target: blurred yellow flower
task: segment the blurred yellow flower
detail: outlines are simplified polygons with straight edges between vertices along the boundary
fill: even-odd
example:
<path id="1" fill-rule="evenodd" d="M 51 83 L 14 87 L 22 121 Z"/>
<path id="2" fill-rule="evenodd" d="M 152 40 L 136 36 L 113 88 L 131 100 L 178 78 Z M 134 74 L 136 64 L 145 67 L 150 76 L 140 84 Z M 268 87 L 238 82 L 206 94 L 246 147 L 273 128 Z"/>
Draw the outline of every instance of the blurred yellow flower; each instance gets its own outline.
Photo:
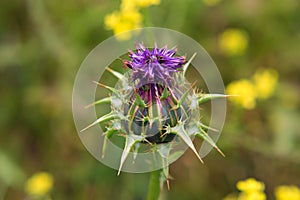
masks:
<path id="1" fill-rule="evenodd" d="M 237 195 L 231 194 L 227 195 L 223 200 L 266 200 L 266 195 L 264 192 L 265 186 L 263 182 L 258 181 L 253 178 L 250 178 L 243 181 L 239 181 L 236 186 L 241 192 Z M 300 188 L 294 185 L 284 185 L 276 187 L 274 192 L 276 200 L 300 200 Z"/>
<path id="2" fill-rule="evenodd" d="M 204 4 L 206 4 L 208 6 L 214 6 L 219 4 L 222 0 L 203 0 Z"/>
<path id="3" fill-rule="evenodd" d="M 52 189 L 53 185 L 53 177 L 51 174 L 44 172 L 40 172 L 35 174 L 27 180 L 25 187 L 25 189 L 26 193 L 30 196 L 44 196 Z"/>
<path id="4" fill-rule="evenodd" d="M 160 0 L 135 0 L 137 6 L 142 7 L 147 7 L 153 5 L 158 5 L 160 4 Z"/>
<path id="5" fill-rule="evenodd" d="M 270 97 L 274 92 L 278 79 L 278 72 L 272 69 L 268 69 L 266 70 L 259 70 L 254 74 L 253 79 L 255 87 L 255 89 L 257 93 L 257 97 L 262 99 L 266 99 Z"/>
<path id="6" fill-rule="evenodd" d="M 275 194 L 276 200 L 300 200 L 300 189 L 296 186 L 293 185 L 289 186 L 280 186 L 275 189 Z"/>
<path id="7" fill-rule="evenodd" d="M 107 28 L 113 30 L 115 35 L 119 36 L 118 37 L 118 39 L 123 40 L 129 39 L 130 37 L 130 33 L 126 34 L 117 35 L 118 34 L 122 32 L 127 31 L 134 29 L 140 28 L 141 26 L 142 20 L 142 16 L 138 11 L 134 10 L 129 10 L 131 11 L 115 12 L 114 12 L 106 16 L 104 20 L 105 20 L 105 24 Z"/>
<path id="8" fill-rule="evenodd" d="M 219 37 L 219 45 L 221 50 L 226 54 L 230 56 L 241 55 L 244 53 L 248 45 L 248 36 L 246 32 L 240 29 L 230 28 L 231 29 L 226 29 Z"/>
<path id="9" fill-rule="evenodd" d="M 226 91 L 228 95 L 237 95 L 228 99 L 232 100 L 231 101 L 239 105 L 240 105 L 246 109 L 252 109 L 255 107 L 256 103 L 255 101 L 256 97 L 257 93 L 256 95 L 255 87 L 250 81 L 245 79 L 243 79 L 236 81 L 232 82 L 227 86 Z"/>
<path id="10" fill-rule="evenodd" d="M 104 20 L 105 24 L 107 28 L 108 29 L 112 29 L 119 23 L 120 19 L 120 13 L 118 12 L 113 12 L 113 13 L 106 15 L 105 19 Z"/>
<path id="11" fill-rule="evenodd" d="M 256 192 L 246 193 L 242 192 L 238 197 L 238 199 L 236 200 L 266 200 L 266 196 L 265 193 L 261 192 Z"/>
<path id="12" fill-rule="evenodd" d="M 236 186 L 237 186 L 238 189 L 243 192 L 248 193 L 258 192 L 263 191 L 265 187 L 264 183 L 256 180 L 257 179 L 251 178 L 249 178 L 243 181 L 239 181 Z"/>
<path id="13" fill-rule="evenodd" d="M 121 5 L 121 10 L 125 11 L 126 9 L 126 11 L 134 9 L 136 10 L 140 8 L 148 7 L 152 5 L 158 5 L 160 4 L 160 0 L 122 0 Z"/>
<path id="14" fill-rule="evenodd" d="M 119 35 L 117 34 L 127 31 L 140 28 L 142 27 L 143 16 L 142 15 L 139 11 L 139 9 L 143 7 L 147 7 L 151 5 L 158 5 L 160 2 L 160 0 L 122 0 L 120 8 L 120 11 L 116 11 L 110 14 L 106 15 L 104 21 L 105 25 L 108 30 L 112 30 L 119 40 L 126 40 L 130 38 L 131 37 L 131 33 L 126 33 Z"/>
<path id="15" fill-rule="evenodd" d="M 228 99 L 230 99 L 230 100 L 238 105 L 240 105 L 246 109 L 252 109 L 255 107 L 257 98 L 258 99 L 266 99 L 270 97 L 271 97 L 274 92 L 275 91 L 278 80 L 278 72 L 273 69 L 258 69 L 253 76 L 251 80 L 246 79 L 242 79 L 237 81 L 232 82 L 227 86 L 226 91 L 228 95 L 233 95 L 233 97 Z"/>
<path id="16" fill-rule="evenodd" d="M 241 192 L 238 197 L 238 200 L 265 200 L 266 198 L 266 196 L 264 192 L 263 192 L 265 187 L 263 182 L 260 182 L 254 179 L 254 178 L 250 178 L 243 181 L 239 181 L 236 186 Z"/>
<path id="17" fill-rule="evenodd" d="M 121 1 L 120 10 L 124 12 L 125 11 L 136 10 L 138 9 L 136 4 L 136 0 L 123 0 Z"/>

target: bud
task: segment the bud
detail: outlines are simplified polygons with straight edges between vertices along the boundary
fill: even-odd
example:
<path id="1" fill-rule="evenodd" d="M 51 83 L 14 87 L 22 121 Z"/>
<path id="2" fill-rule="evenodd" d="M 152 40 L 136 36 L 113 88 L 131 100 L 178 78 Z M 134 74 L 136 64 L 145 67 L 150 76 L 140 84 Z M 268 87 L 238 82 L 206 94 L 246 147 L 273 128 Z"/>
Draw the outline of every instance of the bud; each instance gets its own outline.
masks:
<path id="1" fill-rule="evenodd" d="M 185 73 L 194 56 L 187 62 L 185 57 L 176 55 L 176 49 L 159 48 L 155 45 L 152 49 L 146 47 L 141 44 L 138 44 L 135 51 L 129 51 L 129 60 L 124 60 L 122 64 L 130 70 L 126 73 L 122 74 L 109 68 L 106 69 L 119 79 L 118 82 L 114 88 L 98 83 L 101 86 L 106 88 L 111 91 L 112 95 L 108 98 L 100 99 L 97 103 L 111 102 L 111 113 L 103 116 L 98 119 L 87 128 L 98 123 L 109 121 L 105 135 L 108 140 L 113 134 L 120 134 L 125 136 L 125 144 L 119 167 L 119 174 L 128 155 L 131 150 L 138 151 L 141 145 L 136 144 L 142 144 L 147 146 L 154 151 L 158 151 L 162 159 L 168 162 L 168 153 L 172 147 L 170 144 L 179 140 L 183 141 L 195 154 L 202 161 L 191 140 L 196 136 L 207 141 L 223 155 L 214 142 L 205 131 L 210 128 L 200 123 L 200 110 L 198 105 L 214 98 L 224 97 L 226 95 L 218 94 L 207 94 L 197 93 L 193 86 L 186 81 L 185 77 Z M 164 169 L 164 175 L 166 180 L 168 180 L 168 170 Z"/>

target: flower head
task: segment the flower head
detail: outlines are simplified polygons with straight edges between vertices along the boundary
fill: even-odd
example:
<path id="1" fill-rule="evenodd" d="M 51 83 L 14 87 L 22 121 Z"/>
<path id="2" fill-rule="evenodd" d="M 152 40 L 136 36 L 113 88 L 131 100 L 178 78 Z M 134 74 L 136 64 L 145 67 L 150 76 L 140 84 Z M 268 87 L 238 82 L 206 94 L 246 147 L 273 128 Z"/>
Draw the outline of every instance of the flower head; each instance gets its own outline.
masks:
<path id="1" fill-rule="evenodd" d="M 265 187 L 264 183 L 256 180 L 257 179 L 251 178 L 249 178 L 243 181 L 239 181 L 236 186 L 241 192 L 238 197 L 238 200 L 266 200 L 266 196 L 264 192 L 263 192 Z"/>
<path id="2" fill-rule="evenodd" d="M 181 81 L 181 86 L 176 81 L 175 73 L 182 71 L 183 64 L 185 63 L 185 57 L 175 56 L 176 52 L 176 49 L 159 48 L 156 46 L 151 49 L 145 47 L 141 44 L 138 44 L 136 50 L 128 52 L 130 60 L 123 61 L 124 65 L 130 69 L 129 76 L 127 82 L 131 83 L 132 90 L 126 91 L 123 95 L 129 97 L 130 101 L 121 108 L 118 112 L 124 111 L 125 115 L 129 115 L 136 102 L 140 102 L 143 106 L 136 108 L 135 113 L 130 123 L 123 122 L 122 124 L 126 132 L 131 132 L 136 135 L 147 135 L 146 140 L 153 143 L 157 143 L 168 142 L 174 138 L 174 135 L 165 135 L 166 131 L 162 127 L 171 126 L 175 126 L 180 120 L 184 120 L 188 118 L 187 113 L 190 113 L 187 107 L 187 100 L 182 101 L 182 107 L 176 107 L 176 103 L 189 85 Z M 113 110 L 117 110 L 115 106 Z M 167 137 L 162 137 L 164 135 Z"/>
<path id="3" fill-rule="evenodd" d="M 185 57 L 181 56 L 175 56 L 176 52 L 176 49 L 169 50 L 165 47 L 166 48 L 157 48 L 156 46 L 151 50 L 147 48 L 140 44 L 137 47 L 136 52 L 131 51 L 129 55 L 131 59 L 130 61 L 124 61 L 126 66 L 133 70 L 133 80 L 139 79 L 143 83 L 156 83 L 167 84 L 171 82 L 172 77 L 174 73 L 182 69 L 183 65 L 185 62 Z"/>
<path id="4" fill-rule="evenodd" d="M 149 6 L 154 5 L 158 5 L 160 2 L 160 0 L 121 0 L 120 10 L 116 11 L 113 12 L 105 16 L 104 22 L 107 29 L 112 30 L 116 36 L 117 40 L 127 40 L 131 37 L 131 33 L 128 32 L 123 34 L 118 34 L 124 32 L 131 30 L 137 29 L 142 27 L 143 16 L 140 12 L 140 8 L 148 7 Z"/>
<path id="5" fill-rule="evenodd" d="M 269 98 L 274 92 L 275 90 L 278 78 L 278 72 L 272 69 L 267 69 L 263 70 L 261 69 L 257 71 L 256 71 L 253 77 L 253 81 L 255 86 L 255 88 L 257 95 L 258 98 L 265 99 Z"/>
<path id="6" fill-rule="evenodd" d="M 137 6 L 140 7 L 145 7 L 153 5 L 158 5 L 160 4 L 160 0 L 135 0 Z"/>
<path id="7" fill-rule="evenodd" d="M 233 28 L 229 28 L 231 29 L 226 29 L 219 37 L 219 45 L 221 49 L 226 55 L 233 56 L 242 55 L 245 51 L 248 45 L 248 37 L 245 31 L 239 29 Z"/>
<path id="8" fill-rule="evenodd" d="M 266 194 L 262 192 L 252 192 L 250 193 L 242 193 L 239 195 L 237 200 L 266 200 Z"/>
<path id="9" fill-rule="evenodd" d="M 105 17 L 105 22 L 106 26 L 108 29 L 112 29 L 119 40 L 126 40 L 130 38 L 130 33 L 118 35 L 120 33 L 130 30 L 140 28 L 141 26 L 142 19 L 143 19 L 141 14 L 136 10 L 130 10 L 126 11 L 122 10 L 123 11 L 114 12 L 110 14 Z"/>
<path id="10" fill-rule="evenodd" d="M 239 181 L 237 184 L 237 188 L 241 191 L 247 193 L 251 193 L 261 191 L 263 191 L 265 187 L 263 182 L 258 181 L 253 178 L 249 178 L 243 181 Z"/>
<path id="11" fill-rule="evenodd" d="M 237 81 L 231 82 L 227 87 L 227 93 L 231 95 L 235 95 L 237 96 L 230 99 L 230 100 L 239 105 L 240 105 L 246 109 L 252 109 L 255 107 L 257 98 L 258 99 L 262 99 L 264 100 L 272 96 L 276 88 L 277 83 L 278 79 L 278 72 L 273 69 L 258 69 L 250 80 L 246 79 L 242 79 Z"/>
<path id="12" fill-rule="evenodd" d="M 155 44 L 153 48 L 146 48 L 143 44 L 138 44 L 135 50 L 129 51 L 129 60 L 124 60 L 123 63 L 129 70 L 124 75 L 109 68 L 106 69 L 119 79 L 119 80 L 114 88 L 98 83 L 101 86 L 106 88 L 112 92 L 112 96 L 96 101 L 101 103 L 109 101 L 111 104 L 111 112 L 99 118 L 93 123 L 81 131 L 99 123 L 108 121 L 104 135 L 106 140 L 116 133 L 120 134 L 125 137 L 125 143 L 121 157 L 118 174 L 121 170 L 123 165 L 131 150 L 137 152 L 141 149 L 145 149 L 159 154 L 160 158 L 155 157 L 153 163 L 149 163 L 155 165 L 155 161 L 162 160 L 165 167 L 163 177 L 166 181 L 168 177 L 169 154 L 173 153 L 177 153 L 175 146 L 179 143 L 184 146 L 191 148 L 201 162 L 202 161 L 191 139 L 195 136 L 205 140 L 215 148 L 222 154 L 214 142 L 206 132 L 209 127 L 204 125 L 200 122 L 200 110 L 198 106 L 208 100 L 225 96 L 221 94 L 199 94 L 193 89 L 193 85 L 189 84 L 184 76 L 192 57 L 187 63 L 184 56 L 176 56 L 176 49 L 158 48 Z M 105 154 L 105 147 L 103 144 L 103 157 Z M 153 166 L 148 167 L 153 169 Z"/>
<path id="13" fill-rule="evenodd" d="M 27 180 L 25 187 L 25 189 L 26 193 L 30 196 L 44 196 L 52 189 L 53 185 L 53 176 L 50 174 L 46 172 L 40 172 L 35 174 Z"/>
<path id="14" fill-rule="evenodd" d="M 300 198 L 300 190 L 297 186 L 293 185 L 288 186 L 286 185 L 282 185 L 284 186 L 280 186 L 275 189 L 275 196 L 277 200 L 299 200 Z"/>
<path id="15" fill-rule="evenodd" d="M 256 96 L 257 96 L 255 88 L 253 84 L 249 80 L 245 79 L 240 79 L 242 80 L 235 81 L 230 83 L 226 88 L 227 94 L 232 95 L 237 95 L 233 97 L 230 100 L 246 109 L 252 109 L 255 107 L 256 103 Z"/>

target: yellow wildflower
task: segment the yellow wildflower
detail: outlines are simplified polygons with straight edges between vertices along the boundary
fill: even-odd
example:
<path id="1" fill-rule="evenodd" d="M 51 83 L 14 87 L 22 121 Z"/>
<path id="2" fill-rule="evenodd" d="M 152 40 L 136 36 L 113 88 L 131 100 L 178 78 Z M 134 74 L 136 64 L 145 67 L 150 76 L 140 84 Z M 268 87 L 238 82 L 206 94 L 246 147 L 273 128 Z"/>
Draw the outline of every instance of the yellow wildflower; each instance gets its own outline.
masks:
<path id="1" fill-rule="evenodd" d="M 141 27 L 142 15 L 138 12 L 135 10 L 131 10 L 129 11 L 115 12 L 110 14 L 105 17 L 105 24 L 108 29 L 112 29 L 113 30 L 115 35 L 119 37 L 116 37 L 121 40 L 125 40 L 130 38 L 130 33 L 126 34 L 125 33 L 120 35 L 117 34 L 134 29 L 140 28 Z"/>
<path id="2" fill-rule="evenodd" d="M 245 31 L 239 29 L 232 28 L 225 30 L 219 37 L 219 45 L 222 51 L 226 54 L 230 56 L 240 55 L 244 53 L 248 45 L 248 36 Z"/>
<path id="3" fill-rule="evenodd" d="M 255 101 L 256 97 L 256 93 L 254 85 L 249 81 L 245 79 L 240 79 L 242 80 L 235 81 L 229 84 L 226 89 L 228 95 L 238 95 L 228 99 L 230 99 L 230 100 L 239 105 L 240 105 L 246 109 L 252 109 L 255 107 L 256 103 Z"/>
<path id="4" fill-rule="evenodd" d="M 236 200 L 266 200 L 266 196 L 265 193 L 261 192 L 256 192 L 246 193 L 242 192 L 238 197 L 238 199 Z"/>
<path id="5" fill-rule="evenodd" d="M 141 22 L 143 18 L 141 14 L 140 12 L 139 14 L 139 12 L 135 10 L 130 10 L 132 11 L 123 12 L 125 11 L 121 12 L 121 18 L 123 21 L 124 22 L 130 22 L 132 24 L 141 24 Z"/>
<path id="6" fill-rule="evenodd" d="M 299 200 L 300 198 L 300 189 L 296 186 L 292 185 L 290 186 L 280 186 L 275 189 L 275 194 L 276 200 Z"/>
<path id="7" fill-rule="evenodd" d="M 253 178 L 249 178 L 243 181 L 239 181 L 237 184 L 237 188 L 241 191 L 246 193 L 250 193 L 263 191 L 265 187 L 263 182 L 258 181 Z"/>
<path id="8" fill-rule="evenodd" d="M 160 0 L 135 0 L 137 6 L 142 7 L 147 7 L 153 5 L 158 5 L 160 4 Z"/>
<path id="9" fill-rule="evenodd" d="M 275 70 L 271 69 L 267 69 L 269 70 L 259 70 L 254 74 L 253 79 L 255 87 L 255 89 L 257 93 L 257 97 L 262 99 L 266 99 L 270 97 L 274 92 L 278 79 L 278 74 Z"/>
<path id="10" fill-rule="evenodd" d="M 121 11 L 125 11 L 136 10 L 138 9 L 137 5 L 136 0 L 122 0 L 120 8 L 121 8 Z"/>
<path id="11" fill-rule="evenodd" d="M 266 194 L 264 193 L 264 189 L 265 187 L 263 182 L 260 182 L 254 179 L 254 178 L 250 178 L 243 181 L 239 181 L 236 186 L 241 192 L 242 193 L 239 193 L 237 197 L 234 195 L 229 195 L 222 200 L 266 200 Z"/>
<path id="12" fill-rule="evenodd" d="M 160 3 L 160 0 L 122 0 L 120 8 L 120 11 L 117 11 L 107 15 L 106 16 L 104 20 L 105 25 L 107 29 L 112 30 L 119 40 L 125 40 L 129 39 L 132 35 L 128 32 L 123 34 L 117 35 L 120 33 L 131 30 L 141 28 L 142 24 L 143 17 L 139 11 L 140 8 L 145 7 L 152 5 L 156 5 Z"/>
<path id="13" fill-rule="evenodd" d="M 136 10 L 140 8 L 148 7 L 152 5 L 158 5 L 160 4 L 160 0 L 122 0 L 121 5 L 121 10 L 125 11 L 126 9 L 126 11 L 135 9 Z"/>
<path id="14" fill-rule="evenodd" d="M 203 0 L 204 4 L 206 4 L 208 6 L 214 6 L 218 5 L 221 1 L 222 0 Z"/>
<path id="15" fill-rule="evenodd" d="M 25 190 L 28 195 L 33 196 L 44 196 L 52 189 L 53 185 L 53 177 L 51 174 L 44 172 L 40 172 L 35 174 L 27 180 L 25 187 Z"/>
<path id="16" fill-rule="evenodd" d="M 250 178 L 243 181 L 239 181 L 237 184 L 237 187 L 241 192 L 238 197 L 238 200 L 264 200 L 266 199 L 266 195 L 263 192 L 265 187 L 263 182 L 260 182 L 254 179 L 254 178 Z"/>
<path id="17" fill-rule="evenodd" d="M 120 13 L 118 12 L 113 12 L 113 13 L 106 15 L 105 19 L 104 20 L 105 26 L 106 24 L 107 29 L 113 29 L 119 24 L 121 19 L 120 18 Z"/>
<path id="18" fill-rule="evenodd" d="M 266 200 L 266 195 L 264 193 L 260 192 L 255 192 L 251 193 L 241 193 L 238 198 L 238 200 Z"/>

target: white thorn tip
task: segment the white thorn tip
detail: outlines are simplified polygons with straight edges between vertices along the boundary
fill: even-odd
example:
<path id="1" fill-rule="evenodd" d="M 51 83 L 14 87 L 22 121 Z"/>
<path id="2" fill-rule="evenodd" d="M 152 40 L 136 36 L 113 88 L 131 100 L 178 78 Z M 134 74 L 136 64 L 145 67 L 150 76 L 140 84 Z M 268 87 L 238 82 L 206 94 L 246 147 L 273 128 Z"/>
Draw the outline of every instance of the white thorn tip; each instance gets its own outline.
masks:
<path id="1" fill-rule="evenodd" d="M 106 70 L 110 72 L 110 73 L 116 77 L 121 80 L 122 79 L 124 78 L 124 75 L 118 72 L 111 69 L 112 68 L 107 67 Z"/>

